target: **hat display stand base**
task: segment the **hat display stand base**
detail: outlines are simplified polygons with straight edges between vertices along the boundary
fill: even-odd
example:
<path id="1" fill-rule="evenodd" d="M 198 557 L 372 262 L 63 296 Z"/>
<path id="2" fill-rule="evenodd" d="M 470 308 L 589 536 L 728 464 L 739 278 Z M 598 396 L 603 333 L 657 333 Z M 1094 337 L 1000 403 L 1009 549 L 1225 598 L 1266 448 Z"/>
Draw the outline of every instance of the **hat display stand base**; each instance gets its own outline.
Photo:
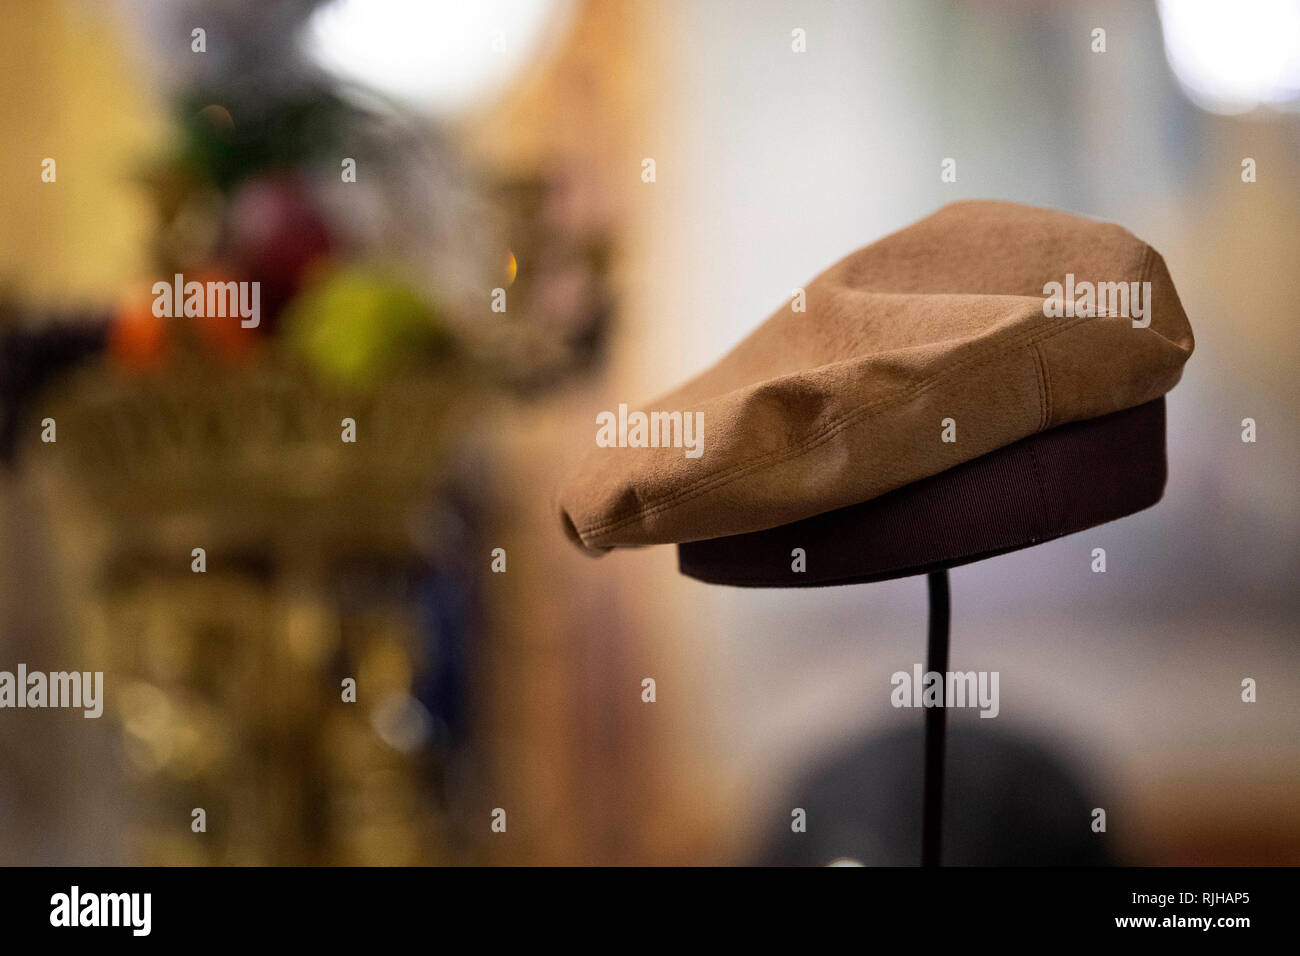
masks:
<path id="1" fill-rule="evenodd" d="M 950 617 L 948 569 L 1078 532 L 1150 507 L 1160 499 L 1166 482 L 1165 403 L 1162 398 L 1127 410 L 1050 429 L 867 502 L 762 531 L 678 544 L 679 570 L 685 575 L 707 583 L 747 587 L 814 587 L 879 581 L 927 573 L 929 601 L 927 672 L 948 672 Z M 921 863 L 926 866 L 939 866 L 941 853 L 946 708 L 927 707 L 925 717 L 925 760 Z M 793 550 L 802 548 L 804 571 L 792 570 Z"/>

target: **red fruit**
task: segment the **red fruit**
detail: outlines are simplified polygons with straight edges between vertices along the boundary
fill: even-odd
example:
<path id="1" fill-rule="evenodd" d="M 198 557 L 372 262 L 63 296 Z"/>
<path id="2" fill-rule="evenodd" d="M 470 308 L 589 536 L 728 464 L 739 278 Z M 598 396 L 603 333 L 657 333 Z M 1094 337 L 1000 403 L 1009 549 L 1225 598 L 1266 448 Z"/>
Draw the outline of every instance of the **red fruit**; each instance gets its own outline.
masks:
<path id="1" fill-rule="evenodd" d="M 304 275 L 312 264 L 328 256 L 333 245 L 329 231 L 302 184 L 290 175 L 256 177 L 243 184 L 232 198 L 228 216 L 227 251 L 240 272 L 248 278 L 262 283 L 261 299 L 263 311 L 271 318 L 298 289 Z"/>

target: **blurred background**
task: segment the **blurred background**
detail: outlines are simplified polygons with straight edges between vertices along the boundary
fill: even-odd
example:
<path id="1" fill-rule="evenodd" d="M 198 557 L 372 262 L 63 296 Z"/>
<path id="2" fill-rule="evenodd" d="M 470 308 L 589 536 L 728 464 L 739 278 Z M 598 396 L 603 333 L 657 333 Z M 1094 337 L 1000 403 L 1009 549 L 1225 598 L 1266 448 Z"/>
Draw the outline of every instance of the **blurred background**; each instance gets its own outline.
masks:
<path id="1" fill-rule="evenodd" d="M 947 863 L 1300 864 L 1300 498 L 1300 377 L 1300 6 L 1292 2 L 763 2 L 304 0 L 0 0 L 0 570 L 0 669 L 104 670 L 105 718 L 58 710 L 0 711 L 0 863 L 653 864 L 915 862 L 919 853 L 921 712 L 889 707 L 889 675 L 924 658 L 924 581 L 787 592 L 717 589 L 679 577 L 671 547 L 585 558 L 563 538 L 551 494 L 604 409 L 646 401 L 708 366 L 825 265 L 957 198 L 1003 198 L 1118 221 L 1164 254 L 1196 333 L 1198 347 L 1169 403 L 1169 488 L 1159 506 L 1117 523 L 953 572 L 952 668 L 1001 672 L 1000 719 L 950 715 Z M 262 324 L 154 317 L 150 285 L 174 275 L 262 283 Z M 794 807 L 808 810 L 808 833 L 790 833 Z M 1090 573 L 1094 547 L 1107 549 L 1108 573 Z M 342 418 L 356 419 L 357 443 L 339 441 Z M 1092 807 L 1107 809 L 1107 832 L 1091 832 Z M 956 159 L 957 182 L 940 182 L 942 159 Z M 44 418 L 57 420 L 57 443 L 40 441 Z M 1240 701 L 1245 677 L 1258 682 L 1258 702 Z M 1245 417 L 1257 421 L 1258 442 L 1240 441 Z M 656 679 L 657 702 L 641 702 L 643 678 Z"/>

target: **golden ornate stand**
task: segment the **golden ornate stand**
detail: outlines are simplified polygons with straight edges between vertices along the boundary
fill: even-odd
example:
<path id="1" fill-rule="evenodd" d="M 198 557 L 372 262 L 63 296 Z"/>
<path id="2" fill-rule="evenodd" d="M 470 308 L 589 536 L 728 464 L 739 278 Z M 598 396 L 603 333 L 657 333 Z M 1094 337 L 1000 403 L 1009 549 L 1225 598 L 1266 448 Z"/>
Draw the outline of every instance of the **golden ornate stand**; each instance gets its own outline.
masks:
<path id="1" fill-rule="evenodd" d="M 323 390 L 288 368 L 265 362 L 236 372 L 203 366 L 177 367 L 158 377 L 123 377 L 103 367 L 87 370 L 42 404 L 40 414 L 57 420 L 57 442 L 27 449 L 58 541 L 72 613 L 70 640 L 82 668 L 105 671 L 106 718 L 120 723 L 127 764 L 136 786 L 126 856 L 138 863 L 338 864 L 431 863 L 445 859 L 439 809 L 431 796 L 427 713 L 412 695 L 413 682 L 430 661 L 410 606 L 397 589 L 349 602 L 339 589 L 340 570 L 359 562 L 367 569 L 403 569 L 418 563 L 448 446 L 466 424 L 467 397 L 456 380 L 405 377 L 358 396 Z M 357 683 L 357 703 L 343 702 L 342 683 L 349 676 Z M 356 420 L 356 443 L 341 441 L 343 418 Z M 195 547 L 205 549 L 206 571 L 193 571 Z M 206 832 L 194 832 L 195 808 L 205 810 Z"/>

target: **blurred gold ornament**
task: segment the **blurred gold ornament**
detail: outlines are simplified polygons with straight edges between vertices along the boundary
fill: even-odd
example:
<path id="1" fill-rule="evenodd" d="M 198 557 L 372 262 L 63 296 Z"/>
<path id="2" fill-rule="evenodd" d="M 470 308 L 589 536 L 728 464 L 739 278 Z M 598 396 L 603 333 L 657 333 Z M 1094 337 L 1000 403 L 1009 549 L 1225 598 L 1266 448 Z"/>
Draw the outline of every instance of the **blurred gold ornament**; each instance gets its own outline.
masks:
<path id="1" fill-rule="evenodd" d="M 437 489 L 446 447 L 470 419 L 464 382 L 411 375 L 389 377 L 364 394 L 330 389 L 266 358 L 235 370 L 177 363 L 146 379 L 100 367 L 85 370 L 49 397 L 61 440 L 39 456 L 37 484 L 48 496 L 66 579 L 85 582 L 81 655 L 104 664 L 108 718 L 119 721 L 134 797 L 127 847 L 133 861 L 148 864 L 321 864 L 434 863 L 446 859 L 438 805 L 427 790 L 431 717 L 410 693 L 421 667 L 422 640 L 400 588 L 348 600 L 339 594 L 339 568 L 401 568 L 414 564 L 410 527 Z M 339 423 L 344 416 L 358 421 L 359 444 L 340 442 Z M 341 701 L 339 679 L 358 677 L 358 704 Z M 205 571 L 193 571 L 190 550 L 205 548 Z M 206 830 L 190 830 L 193 809 L 205 810 Z"/>

